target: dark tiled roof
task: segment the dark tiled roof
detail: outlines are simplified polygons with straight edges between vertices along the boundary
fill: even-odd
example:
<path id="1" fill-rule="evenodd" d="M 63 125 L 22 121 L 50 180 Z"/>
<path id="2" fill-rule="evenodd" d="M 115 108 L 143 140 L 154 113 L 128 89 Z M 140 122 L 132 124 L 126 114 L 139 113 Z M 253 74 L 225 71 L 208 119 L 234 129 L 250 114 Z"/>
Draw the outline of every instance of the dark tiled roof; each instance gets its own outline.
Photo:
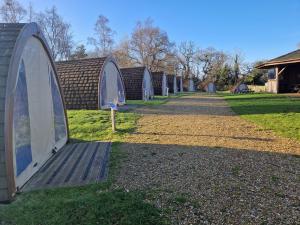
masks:
<path id="1" fill-rule="evenodd" d="M 67 109 L 98 109 L 98 92 L 99 82 L 101 74 L 102 68 L 104 64 L 107 57 L 101 58 L 93 58 L 67 61 L 57 62 L 56 66 L 60 82 L 64 95 Z"/>
<path id="2" fill-rule="evenodd" d="M 260 69 L 271 67 L 275 65 L 279 65 L 295 63 L 300 63 L 300 49 L 297 50 L 278 57 L 270 60 L 265 63 L 262 64 L 257 67 L 258 68 L 262 68 Z"/>
<path id="3" fill-rule="evenodd" d="M 164 72 L 152 72 L 153 85 L 154 91 L 154 95 L 162 95 L 162 85 Z"/>
<path id="4" fill-rule="evenodd" d="M 172 74 L 168 74 L 167 77 L 167 85 L 169 89 L 169 93 L 174 93 L 174 76 L 176 75 Z"/>
<path id="5" fill-rule="evenodd" d="M 144 73 L 146 68 L 144 67 L 134 67 L 130 68 L 123 68 L 122 67 L 121 72 L 123 76 L 124 86 L 125 84 L 126 99 L 133 100 L 143 100 L 143 85 Z"/>

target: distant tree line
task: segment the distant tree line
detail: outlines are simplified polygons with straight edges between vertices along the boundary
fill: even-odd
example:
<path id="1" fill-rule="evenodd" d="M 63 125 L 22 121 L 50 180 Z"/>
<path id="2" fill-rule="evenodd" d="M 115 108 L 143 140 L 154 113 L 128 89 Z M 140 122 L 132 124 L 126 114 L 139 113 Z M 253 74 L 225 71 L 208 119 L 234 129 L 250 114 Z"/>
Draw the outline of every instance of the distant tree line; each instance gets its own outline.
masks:
<path id="1" fill-rule="evenodd" d="M 60 14 L 55 6 L 42 12 L 35 12 L 32 3 L 26 7 L 17 0 L 3 0 L 0 6 L 0 11 L 2 22 L 14 23 L 25 22 L 37 22 L 42 29 L 48 42 L 50 49 L 55 60 L 65 60 L 80 59 L 88 57 L 96 57 L 110 55 L 114 55 L 121 67 L 140 66 L 146 66 L 152 71 L 156 71 L 163 70 L 167 73 L 172 73 L 181 74 L 185 80 L 193 79 L 199 88 L 203 88 L 206 82 L 214 82 L 219 90 L 225 90 L 242 80 L 249 84 L 264 84 L 267 78 L 267 71 L 255 69 L 255 66 L 262 62 L 257 62 L 250 64 L 245 62 L 242 54 L 238 52 L 230 54 L 215 49 L 211 47 L 202 49 L 197 46 L 193 41 L 184 41 L 178 44 L 171 41 L 166 31 L 155 25 L 151 18 L 137 22 L 130 36 L 116 44 L 114 37 L 116 33 L 109 25 L 109 19 L 102 15 L 97 18 L 94 27 L 94 34 L 87 38 L 86 45 L 90 45 L 92 50 L 87 51 L 85 45 L 81 43 L 77 45 L 74 41 L 70 23 L 66 22 Z"/>

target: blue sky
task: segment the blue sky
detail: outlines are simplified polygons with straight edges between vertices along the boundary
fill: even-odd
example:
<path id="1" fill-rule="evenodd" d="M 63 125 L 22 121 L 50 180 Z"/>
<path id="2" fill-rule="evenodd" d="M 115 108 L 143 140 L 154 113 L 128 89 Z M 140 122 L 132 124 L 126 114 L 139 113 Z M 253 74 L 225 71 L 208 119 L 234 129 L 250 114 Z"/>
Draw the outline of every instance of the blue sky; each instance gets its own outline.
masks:
<path id="1" fill-rule="evenodd" d="M 87 37 L 93 36 L 93 27 L 98 15 L 102 14 L 109 18 L 111 28 L 116 31 L 115 39 L 118 40 L 130 35 L 137 21 L 151 17 L 156 25 L 168 32 L 169 38 L 177 43 L 181 41 L 189 40 L 194 41 L 200 48 L 212 47 L 230 53 L 237 51 L 242 52 L 246 60 L 251 62 L 260 59 L 267 59 L 272 58 L 296 49 L 297 45 L 300 41 L 300 0 L 247 0 L 249 1 L 235 0 L 220 1 L 214 0 L 172 0 L 150 0 L 84 0 L 20 0 L 26 6 L 31 1 L 36 11 L 44 10 L 45 8 L 49 8 L 53 5 L 57 6 L 59 12 L 67 22 L 71 23 L 76 43 L 86 44 Z"/>

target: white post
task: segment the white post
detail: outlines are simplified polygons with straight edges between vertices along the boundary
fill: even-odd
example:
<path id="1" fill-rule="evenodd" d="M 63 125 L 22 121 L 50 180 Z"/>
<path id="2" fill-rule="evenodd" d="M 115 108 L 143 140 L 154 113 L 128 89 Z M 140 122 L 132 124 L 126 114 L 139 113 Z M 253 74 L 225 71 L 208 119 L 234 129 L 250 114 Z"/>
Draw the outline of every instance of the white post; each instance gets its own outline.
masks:
<path id="1" fill-rule="evenodd" d="M 116 132 L 116 128 L 115 117 L 115 111 L 112 107 L 111 110 L 111 114 L 112 128 L 112 132 Z"/>
<path id="2" fill-rule="evenodd" d="M 110 104 L 111 112 L 111 116 L 112 128 L 112 132 L 116 132 L 116 127 L 115 116 L 117 109 L 117 105 L 112 103 Z"/>

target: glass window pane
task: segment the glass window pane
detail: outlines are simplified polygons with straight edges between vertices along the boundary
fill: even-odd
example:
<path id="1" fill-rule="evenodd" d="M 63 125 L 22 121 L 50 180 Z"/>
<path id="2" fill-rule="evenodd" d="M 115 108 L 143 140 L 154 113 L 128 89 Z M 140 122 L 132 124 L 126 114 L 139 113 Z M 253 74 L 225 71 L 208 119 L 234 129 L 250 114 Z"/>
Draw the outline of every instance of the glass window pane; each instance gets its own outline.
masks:
<path id="1" fill-rule="evenodd" d="M 55 136 L 55 141 L 58 142 L 62 139 L 66 137 L 67 134 L 66 129 L 65 117 L 63 104 L 61 96 L 59 90 L 58 86 L 55 79 L 52 70 L 50 73 L 51 88 L 53 103 L 54 118 Z"/>
<path id="2" fill-rule="evenodd" d="M 106 83 L 106 71 L 105 73 L 104 71 L 103 76 L 101 83 L 100 91 L 100 95 L 99 98 L 101 95 L 101 106 L 106 106 L 107 104 L 107 92 L 106 88 L 107 90 Z"/>
<path id="3" fill-rule="evenodd" d="M 122 82 L 120 77 L 119 74 L 117 78 L 118 92 L 118 102 L 120 103 L 124 103 L 125 101 L 125 94 L 123 88 Z"/>
<path id="4" fill-rule="evenodd" d="M 16 172 L 17 176 L 21 174 L 28 166 L 32 161 L 31 141 L 30 130 L 30 121 L 28 103 L 28 98 L 26 77 L 25 70 L 24 62 L 22 61 L 20 65 L 17 83 L 15 95 L 14 100 L 13 123 L 14 133 L 14 145 L 16 160 Z"/>
<path id="5" fill-rule="evenodd" d="M 270 69 L 268 71 L 268 78 L 271 79 L 275 79 L 276 77 L 276 73 L 274 68 Z"/>

